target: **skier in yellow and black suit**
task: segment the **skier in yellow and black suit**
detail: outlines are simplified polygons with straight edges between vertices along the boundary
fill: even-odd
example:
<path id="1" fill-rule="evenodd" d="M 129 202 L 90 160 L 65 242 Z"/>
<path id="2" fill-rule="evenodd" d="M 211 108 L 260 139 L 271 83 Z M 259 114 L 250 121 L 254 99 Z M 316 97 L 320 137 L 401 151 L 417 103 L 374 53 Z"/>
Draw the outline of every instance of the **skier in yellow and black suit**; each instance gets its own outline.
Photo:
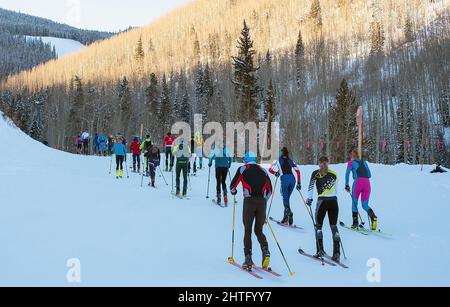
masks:
<path id="1" fill-rule="evenodd" d="M 319 161 L 319 170 L 314 171 L 312 175 L 309 187 L 307 205 L 312 206 L 314 194 L 315 185 L 318 193 L 318 198 L 316 212 L 316 227 L 317 249 L 317 253 L 316 257 L 320 258 L 326 254 L 323 245 L 323 235 L 322 228 L 326 213 L 328 214 L 329 222 L 331 227 L 333 238 L 333 260 L 339 262 L 340 258 L 340 236 L 337 225 L 339 210 L 337 195 L 337 189 L 338 177 L 336 171 L 328 170 L 328 157 L 322 157 Z"/>

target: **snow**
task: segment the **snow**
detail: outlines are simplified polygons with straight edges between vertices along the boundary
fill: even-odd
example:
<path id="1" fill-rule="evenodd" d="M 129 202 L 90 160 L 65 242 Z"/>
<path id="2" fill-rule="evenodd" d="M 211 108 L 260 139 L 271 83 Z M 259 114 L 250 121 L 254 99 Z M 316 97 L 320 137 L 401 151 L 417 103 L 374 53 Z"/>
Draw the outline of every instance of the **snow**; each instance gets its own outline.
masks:
<path id="1" fill-rule="evenodd" d="M 69 39 L 65 39 L 53 37 L 42 37 L 28 36 L 25 38 L 30 39 L 41 39 L 44 43 L 49 44 L 53 47 L 55 47 L 56 52 L 58 57 L 62 57 L 78 51 L 86 47 L 81 43 L 77 41 Z"/>
<path id="2" fill-rule="evenodd" d="M 292 205 L 297 225 L 306 227 L 306 231 L 295 231 L 272 225 L 291 267 L 297 275 L 290 278 L 269 229 L 265 228 L 272 254 L 272 267 L 284 276 L 279 279 L 266 275 L 264 280 L 260 281 L 228 264 L 226 260 L 231 251 L 231 226 L 232 208 L 222 209 L 205 199 L 208 173 L 204 170 L 192 180 L 191 200 L 178 200 L 170 196 L 171 187 L 166 187 L 161 178 L 157 178 L 158 189 L 140 188 L 140 176 L 130 173 L 130 179 L 117 180 L 109 174 L 110 158 L 84 157 L 60 152 L 36 142 L 0 118 L 0 138 L 3 144 L 0 156 L 2 167 L 0 174 L 0 240 L 2 248 L 0 255 L 0 286 L 48 285 L 67 286 L 67 260 L 75 258 L 81 262 L 81 286 L 359 286 L 374 286 L 366 280 L 369 259 L 379 259 L 381 266 L 381 286 L 450 286 L 450 241 L 446 228 L 450 211 L 450 174 L 429 174 L 430 166 L 422 173 L 419 166 L 398 165 L 394 166 L 372 165 L 373 181 L 372 204 L 380 219 L 381 228 L 395 236 L 389 239 L 373 236 L 366 237 L 342 228 L 341 233 L 350 269 L 325 266 L 297 254 L 299 246 L 312 252 L 315 244 L 311 222 L 297 194 L 292 196 Z M 343 190 L 345 164 L 332 166 L 340 175 L 340 219 L 348 223 L 351 219 L 351 206 L 349 197 Z M 239 262 L 243 261 L 242 247 L 241 196 L 237 207 L 235 259 Z M 282 215 L 282 202 L 278 187 L 272 211 L 274 218 Z M 301 166 L 305 188 L 314 166 Z M 326 250 L 331 253 L 331 236 L 328 225 L 324 225 Z M 260 252 L 254 237 L 254 260 L 260 262 Z M 171 175 L 165 173 L 170 185 Z M 215 188 L 212 179 L 211 192 Z"/>

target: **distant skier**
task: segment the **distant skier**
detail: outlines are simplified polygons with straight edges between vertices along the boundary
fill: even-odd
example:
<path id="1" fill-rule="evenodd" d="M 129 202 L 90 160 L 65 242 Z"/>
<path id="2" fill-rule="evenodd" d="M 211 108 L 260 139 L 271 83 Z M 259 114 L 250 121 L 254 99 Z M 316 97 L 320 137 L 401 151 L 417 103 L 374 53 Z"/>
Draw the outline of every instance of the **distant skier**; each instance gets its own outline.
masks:
<path id="1" fill-rule="evenodd" d="M 149 176 L 149 171 L 148 158 L 148 153 L 152 147 L 152 142 L 150 136 L 151 135 L 146 135 L 146 137 L 144 141 L 140 146 L 140 149 L 141 151 L 144 155 L 144 172 L 145 176 Z"/>
<path id="2" fill-rule="evenodd" d="M 359 154 L 357 150 L 352 150 L 350 153 L 351 160 L 348 162 L 345 179 L 346 186 L 345 188 L 347 192 L 351 193 L 352 199 L 352 215 L 353 221 L 352 228 L 356 229 L 359 228 L 358 211 L 358 207 L 359 197 L 361 200 L 363 209 L 367 212 L 371 221 L 371 229 L 376 231 L 378 219 L 373 210 L 369 206 L 369 202 L 371 191 L 371 186 L 370 179 L 372 175 L 370 170 L 366 161 L 360 159 Z M 352 190 L 349 185 L 350 175 L 351 173 L 353 176 L 353 185 Z"/>
<path id="3" fill-rule="evenodd" d="M 83 132 L 82 137 L 81 135 L 83 142 L 83 153 L 84 155 L 88 155 L 89 153 L 89 148 L 90 134 L 87 132 Z"/>
<path id="4" fill-rule="evenodd" d="M 231 195 L 236 195 L 238 185 L 242 183 L 244 199 L 243 210 L 243 221 L 245 230 L 244 243 L 244 248 L 245 260 L 243 267 L 251 272 L 253 266 L 252 253 L 252 229 L 255 221 L 254 232 L 258 239 L 262 252 L 262 268 L 268 268 L 270 261 L 270 253 L 268 243 L 266 237 L 263 232 L 263 227 L 265 223 L 266 219 L 267 202 L 272 193 L 272 185 L 268 173 L 260 166 L 257 163 L 256 155 L 250 152 L 247 152 L 244 159 L 245 165 L 238 169 L 230 186 Z"/>
<path id="5" fill-rule="evenodd" d="M 115 142 L 113 137 L 112 136 L 108 136 L 108 154 L 110 155 L 114 154 L 112 153 L 112 149 L 113 147 Z"/>
<path id="6" fill-rule="evenodd" d="M 316 186 L 318 196 L 315 222 L 316 220 L 316 238 L 317 252 L 316 257 L 320 258 L 326 255 L 324 249 L 322 228 L 325 217 L 328 214 L 329 223 L 331 228 L 333 239 L 333 255 L 332 257 L 334 261 L 340 261 L 340 236 L 337 225 L 339 210 L 337 195 L 337 189 L 338 177 L 336 171 L 329 170 L 328 165 L 329 161 L 327 157 L 321 157 L 319 161 L 319 170 L 313 171 L 311 178 L 308 191 L 308 196 L 307 205 L 312 207 L 314 195 L 314 189 Z"/>
<path id="7" fill-rule="evenodd" d="M 82 150 L 83 142 L 82 137 L 79 135 L 78 135 L 75 140 L 76 150 L 77 150 L 77 154 L 81 154 Z"/>
<path id="8" fill-rule="evenodd" d="M 183 139 L 178 146 L 173 147 L 173 156 L 176 157 L 176 194 L 179 198 L 181 196 L 180 177 L 183 173 L 183 182 L 182 197 L 186 197 L 187 193 L 188 179 L 188 166 L 189 160 L 191 153 L 189 146 L 185 144 Z"/>
<path id="9" fill-rule="evenodd" d="M 436 168 L 429 173 L 433 173 L 431 174 L 439 173 L 446 173 L 447 171 L 441 167 L 441 163 L 438 162 L 436 165 Z"/>
<path id="10" fill-rule="evenodd" d="M 160 157 L 160 152 L 159 148 L 155 145 L 152 145 L 152 146 L 146 154 L 147 155 L 148 167 L 149 169 L 150 183 L 149 185 L 154 188 L 155 188 L 156 170 L 160 165 L 161 155 Z"/>
<path id="11" fill-rule="evenodd" d="M 165 153 L 166 159 L 165 167 L 165 171 L 172 171 L 173 166 L 174 162 L 174 157 L 172 153 L 172 150 L 174 145 L 175 139 L 172 134 L 172 133 L 169 132 L 165 138 L 163 144 L 163 149 Z M 170 169 L 169 166 L 169 160 L 170 162 Z"/>
<path id="12" fill-rule="evenodd" d="M 203 149 L 204 141 L 201 133 L 199 131 L 197 132 L 196 132 L 194 136 L 195 142 L 196 147 L 191 149 L 196 152 L 197 159 L 199 163 L 199 169 L 202 170 L 203 166 Z"/>
<path id="13" fill-rule="evenodd" d="M 104 134 L 100 133 L 98 137 L 97 143 L 98 141 L 98 146 L 99 154 L 102 156 L 106 155 L 107 143 L 107 139 Z"/>
<path id="14" fill-rule="evenodd" d="M 117 140 L 116 144 L 112 147 L 112 151 L 116 156 L 116 179 L 123 178 L 123 164 L 125 160 L 127 152 L 127 148 L 126 147 L 123 143 L 123 137 L 118 137 Z"/>
<path id="15" fill-rule="evenodd" d="M 285 224 L 293 225 L 293 213 L 290 206 L 290 198 L 295 188 L 299 191 L 301 191 L 301 174 L 299 169 L 295 162 L 289 157 L 289 151 L 285 146 L 282 150 L 281 158 L 273 163 L 269 170 L 269 172 L 277 177 L 281 177 L 281 192 L 283 197 L 284 211 L 284 216 L 281 222 Z M 292 171 L 295 171 L 297 177 L 296 179 Z"/>
<path id="16" fill-rule="evenodd" d="M 133 162 L 133 172 L 138 173 L 140 172 L 141 164 L 140 158 L 141 156 L 141 148 L 140 150 L 141 144 L 138 137 L 135 137 L 133 141 L 130 146 L 130 151 L 132 152 Z"/>
<path id="17" fill-rule="evenodd" d="M 217 196 L 216 201 L 218 205 L 221 205 L 222 195 L 223 191 L 223 198 L 225 206 L 229 205 L 228 204 L 227 186 L 226 181 L 232 162 L 232 160 L 225 145 L 222 147 L 218 147 L 214 148 L 209 159 L 208 167 L 211 168 L 214 161 L 215 164 L 216 184 L 216 194 Z"/>

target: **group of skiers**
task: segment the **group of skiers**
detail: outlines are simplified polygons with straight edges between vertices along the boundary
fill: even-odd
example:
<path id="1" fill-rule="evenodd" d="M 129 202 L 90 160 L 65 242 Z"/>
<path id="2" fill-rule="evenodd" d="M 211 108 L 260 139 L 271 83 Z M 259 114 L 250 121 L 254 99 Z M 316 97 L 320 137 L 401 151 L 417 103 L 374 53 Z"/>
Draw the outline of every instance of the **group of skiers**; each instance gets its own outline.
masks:
<path id="1" fill-rule="evenodd" d="M 263 231 L 264 226 L 268 219 L 267 212 L 270 198 L 273 202 L 273 187 L 269 173 L 275 176 L 276 180 L 275 187 L 280 180 L 284 211 L 284 216 L 278 224 L 294 226 L 294 216 L 289 202 L 295 189 L 302 195 L 302 183 L 300 170 L 298 164 L 291 158 L 288 148 L 282 148 L 279 159 L 273 162 L 268 171 L 257 163 L 257 156 L 250 151 L 245 154 L 243 166 L 239 167 L 232 180 L 230 170 L 234 159 L 225 146 L 213 146 L 208 162 L 209 177 L 214 163 L 216 183 L 216 197 L 215 202 L 220 206 L 224 201 L 224 208 L 228 205 L 229 200 L 228 196 L 227 177 L 231 182 L 229 190 L 234 197 L 237 193 L 238 184 L 242 184 L 244 200 L 243 204 L 244 244 L 245 263 L 241 266 L 247 270 L 252 270 L 254 264 L 252 258 L 252 231 L 254 231 L 260 245 L 263 257 L 262 262 L 262 268 L 268 268 L 270 261 L 269 245 Z M 339 205 L 337 196 L 338 188 L 338 175 L 336 171 L 329 169 L 329 161 L 327 157 L 321 157 L 318 162 L 318 169 L 312 173 L 309 184 L 307 197 L 305 205 L 311 208 L 314 201 L 315 189 L 317 193 L 317 199 L 315 213 L 310 209 L 315 229 L 317 251 L 314 257 L 321 259 L 327 254 L 324 249 L 323 224 L 327 215 L 332 233 L 333 247 L 332 260 L 339 262 L 341 253 L 341 241 L 338 226 Z M 190 143 L 183 140 L 178 140 L 169 132 L 164 139 L 162 147 L 165 157 L 165 171 L 175 173 L 175 196 L 182 198 L 187 197 L 189 175 L 195 175 L 197 171 L 197 161 L 202 169 L 203 151 L 203 140 L 197 135 L 193 136 Z M 368 163 L 359 157 L 358 151 L 352 150 L 349 154 L 350 161 L 347 166 L 345 177 L 345 190 L 351 195 L 352 203 L 352 228 L 357 230 L 360 226 L 358 204 L 360 198 L 362 207 L 367 213 L 370 219 L 370 227 L 373 231 L 377 230 L 378 218 L 373 210 L 369 205 L 371 190 L 370 178 L 371 174 Z M 133 158 L 133 172 L 141 172 L 150 178 L 149 186 L 155 187 L 156 170 L 161 166 L 161 153 L 159 147 L 153 144 L 148 134 L 144 141 L 140 141 L 139 137 L 135 137 L 129 148 Z M 116 157 L 116 178 L 123 178 L 123 164 L 126 158 L 127 152 L 126 140 L 120 134 L 111 150 Z M 353 178 L 352 188 L 350 184 L 350 174 Z M 145 156 L 141 162 L 141 155 Z"/>
<path id="2" fill-rule="evenodd" d="M 110 136 L 108 137 L 101 133 L 95 133 L 93 139 L 89 133 L 85 131 L 80 135 L 78 135 L 75 139 L 76 154 L 90 155 L 90 144 L 92 138 L 92 145 L 94 155 L 106 156 L 112 154 L 112 148 L 114 145 L 114 138 Z"/>

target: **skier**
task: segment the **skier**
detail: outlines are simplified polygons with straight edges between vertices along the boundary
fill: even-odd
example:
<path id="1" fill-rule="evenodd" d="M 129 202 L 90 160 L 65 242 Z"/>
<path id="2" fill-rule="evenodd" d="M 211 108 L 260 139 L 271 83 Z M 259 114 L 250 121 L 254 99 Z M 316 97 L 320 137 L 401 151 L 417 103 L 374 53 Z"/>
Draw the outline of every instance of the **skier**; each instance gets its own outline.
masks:
<path id="1" fill-rule="evenodd" d="M 181 196 L 180 181 L 181 172 L 183 175 L 183 184 L 182 197 L 186 197 L 187 193 L 188 177 L 187 178 L 188 172 L 188 166 L 189 160 L 191 153 L 189 146 L 185 144 L 183 140 L 181 140 L 180 144 L 175 146 L 172 153 L 175 158 L 176 156 L 176 194 L 179 198 Z"/>
<path id="2" fill-rule="evenodd" d="M 116 155 L 116 179 L 123 178 L 123 164 L 125 160 L 127 152 L 127 148 L 126 147 L 123 143 L 123 137 L 119 136 L 116 143 L 112 148 L 112 152 Z"/>
<path id="3" fill-rule="evenodd" d="M 115 142 L 113 137 L 112 136 L 108 136 L 108 154 L 110 155 L 114 154 L 112 152 L 113 145 L 114 147 L 114 142 Z"/>
<path id="4" fill-rule="evenodd" d="M 174 162 L 174 157 L 172 153 L 173 146 L 175 141 L 175 139 L 170 132 L 169 132 L 165 138 L 163 144 L 163 149 L 165 153 L 166 159 L 165 171 L 167 172 L 172 171 L 173 166 Z M 169 166 L 169 158 L 170 160 L 170 169 Z"/>
<path id="5" fill-rule="evenodd" d="M 214 148 L 209 159 L 208 165 L 211 169 L 213 162 L 215 162 L 216 183 L 216 196 L 217 194 L 216 203 L 221 206 L 222 193 L 223 191 L 224 203 L 226 207 L 228 204 L 228 200 L 226 180 L 230 169 L 231 168 L 232 160 L 229 155 L 226 146 L 222 147 L 218 147 Z"/>
<path id="6" fill-rule="evenodd" d="M 141 153 L 142 151 L 144 155 L 145 176 L 149 176 L 149 171 L 148 167 L 149 167 L 148 163 L 148 159 L 147 157 L 150 150 L 152 146 L 150 135 L 146 135 L 146 137 L 144 141 L 140 146 Z"/>
<path id="7" fill-rule="evenodd" d="M 319 170 L 313 171 L 311 178 L 308 191 L 308 196 L 307 205 L 311 207 L 313 203 L 314 191 L 314 187 L 316 186 L 318 194 L 317 206 L 316 211 L 315 224 L 317 252 L 316 257 L 321 258 L 326 254 L 324 250 L 322 226 L 326 215 L 328 214 L 329 223 L 331 228 L 333 239 L 333 253 L 332 260 L 339 262 L 340 260 L 340 236 L 337 225 L 339 210 L 337 195 L 337 189 L 338 177 L 336 171 L 329 170 L 328 165 L 329 161 L 327 157 L 321 157 L 319 160 Z"/>
<path id="8" fill-rule="evenodd" d="M 197 148 L 196 141 L 194 136 L 192 136 L 191 140 L 191 144 L 190 148 L 192 149 L 192 153 L 189 166 L 189 173 L 190 175 L 192 170 L 194 177 L 197 173 L 197 155 L 195 149 Z"/>
<path id="9" fill-rule="evenodd" d="M 133 142 L 131 143 L 130 148 L 131 153 L 132 151 L 133 159 L 133 172 L 136 173 L 136 172 L 139 173 L 140 171 L 141 161 L 140 163 L 141 152 L 141 148 L 140 150 L 141 144 L 138 137 L 135 137 Z"/>
<path id="10" fill-rule="evenodd" d="M 281 176 L 281 192 L 283 197 L 284 211 L 284 216 L 281 223 L 286 224 L 293 225 L 293 213 L 290 207 L 290 198 L 295 187 L 299 191 L 301 191 L 301 174 L 299 168 L 293 160 L 289 158 L 289 151 L 285 146 L 282 150 L 281 156 L 278 160 L 273 162 L 272 166 L 270 167 L 269 172 L 277 177 L 277 178 Z M 293 176 L 293 171 L 295 171 L 297 178 L 297 182 L 294 174 Z"/>
<path id="11" fill-rule="evenodd" d="M 203 166 L 203 147 L 204 141 L 202 135 L 198 130 L 195 134 L 194 139 L 195 137 L 195 146 L 196 144 L 195 151 L 196 155 L 199 162 L 199 169 L 202 170 Z M 193 148 L 192 148 L 193 150 L 195 149 Z"/>
<path id="12" fill-rule="evenodd" d="M 352 215 L 353 221 L 352 228 L 356 229 L 359 227 L 358 212 L 358 205 L 359 199 L 361 196 L 362 207 L 368 214 L 371 221 L 371 229 L 376 231 L 378 219 L 373 210 L 369 206 L 369 202 L 371 191 L 371 185 L 370 180 L 371 176 L 371 172 L 366 161 L 360 159 L 359 154 L 357 150 L 351 150 L 350 155 L 351 159 L 348 164 L 345 177 L 346 183 L 346 191 L 352 195 Z M 350 173 L 353 175 L 353 186 L 351 190 L 349 185 Z"/>
<path id="13" fill-rule="evenodd" d="M 149 185 L 154 188 L 155 188 L 156 168 L 159 167 L 161 158 L 160 156 L 160 152 L 159 148 L 155 145 L 152 145 L 152 146 L 147 153 L 148 168 L 149 168 L 150 183 Z"/>
<path id="14" fill-rule="evenodd" d="M 100 133 L 98 137 L 98 146 L 99 154 L 102 156 L 106 155 L 106 146 L 107 140 L 104 134 Z"/>
<path id="15" fill-rule="evenodd" d="M 78 135 L 75 140 L 76 147 L 77 151 L 77 154 L 81 154 L 82 150 L 83 141 L 80 135 Z"/>
<path id="16" fill-rule="evenodd" d="M 93 141 L 93 145 L 94 155 L 98 155 L 99 151 L 98 140 L 98 133 L 95 133 L 94 137 L 92 143 Z"/>
<path id="17" fill-rule="evenodd" d="M 84 155 L 88 155 L 89 153 L 89 146 L 90 134 L 87 132 L 83 132 L 82 137 L 81 135 L 83 142 L 83 153 Z"/>
<path id="18" fill-rule="evenodd" d="M 244 243 L 244 248 L 245 260 L 243 267 L 251 272 L 253 266 L 252 253 L 252 227 L 255 220 L 254 232 L 258 239 L 262 252 L 262 268 L 268 268 L 270 261 L 270 253 L 268 243 L 266 237 L 263 232 L 263 227 L 266 220 L 267 201 L 271 197 L 272 191 L 272 185 L 268 173 L 262 167 L 257 164 L 257 160 L 255 154 L 247 152 L 244 159 L 245 165 L 240 167 L 237 171 L 230 185 L 230 190 L 232 195 L 237 195 L 237 186 L 242 182 L 244 199 L 243 210 L 243 222 L 245 230 Z"/>

